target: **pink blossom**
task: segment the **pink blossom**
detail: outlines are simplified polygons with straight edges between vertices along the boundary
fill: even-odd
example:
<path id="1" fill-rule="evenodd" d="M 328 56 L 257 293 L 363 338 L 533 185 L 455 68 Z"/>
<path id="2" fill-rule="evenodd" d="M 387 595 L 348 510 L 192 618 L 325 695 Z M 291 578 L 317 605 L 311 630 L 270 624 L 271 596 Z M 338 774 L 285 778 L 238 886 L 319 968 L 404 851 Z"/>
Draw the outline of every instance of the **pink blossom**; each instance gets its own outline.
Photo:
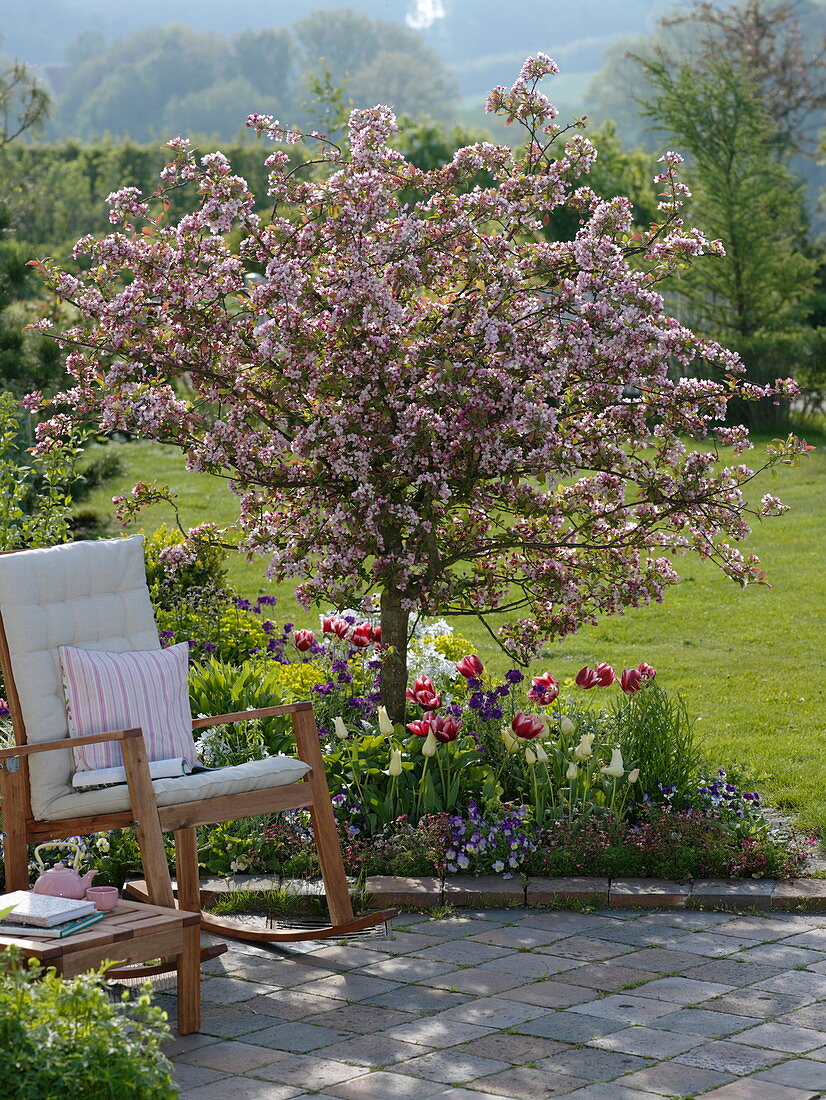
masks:
<path id="1" fill-rule="evenodd" d="M 655 678 L 656 674 L 656 670 L 651 665 L 641 661 L 637 668 L 644 680 L 651 680 Z"/>
<path id="2" fill-rule="evenodd" d="M 420 719 L 412 721 L 407 724 L 406 728 L 418 737 L 426 738 L 431 730 L 432 714 L 427 714 Z"/>

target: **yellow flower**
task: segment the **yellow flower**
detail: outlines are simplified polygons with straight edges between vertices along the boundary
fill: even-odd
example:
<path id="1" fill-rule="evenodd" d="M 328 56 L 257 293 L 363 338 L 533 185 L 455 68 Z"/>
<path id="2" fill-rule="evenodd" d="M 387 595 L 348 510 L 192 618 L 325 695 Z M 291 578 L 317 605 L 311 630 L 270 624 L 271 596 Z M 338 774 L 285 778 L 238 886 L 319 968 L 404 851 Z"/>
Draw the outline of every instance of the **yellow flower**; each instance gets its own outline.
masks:
<path id="1" fill-rule="evenodd" d="M 572 781 L 576 779 L 578 774 L 578 769 L 575 763 L 571 762 L 568 767 L 566 774 L 566 779 Z"/>
<path id="2" fill-rule="evenodd" d="M 394 777 L 400 775 L 402 771 L 402 759 L 401 750 L 397 748 L 392 752 L 387 774 Z"/>
<path id="3" fill-rule="evenodd" d="M 385 706 L 379 706 L 378 711 L 378 724 L 379 732 L 385 736 L 389 736 L 393 734 L 394 730 L 394 726 L 390 719 Z"/>
<path id="4" fill-rule="evenodd" d="M 624 766 L 620 749 L 613 748 L 610 764 L 601 768 L 602 773 L 608 776 L 618 779 L 624 775 Z"/>
<path id="5" fill-rule="evenodd" d="M 525 759 L 527 764 L 531 766 L 535 765 L 537 761 L 537 756 L 535 752 L 530 748 L 526 748 L 525 753 Z"/>
<path id="6" fill-rule="evenodd" d="M 107 854 L 110 850 L 110 842 L 104 837 L 99 837 L 95 842 L 95 846 L 101 854 Z"/>
<path id="7" fill-rule="evenodd" d="M 586 761 L 593 755 L 593 743 L 595 735 L 592 733 L 582 735 L 578 744 L 573 751 L 574 759 L 578 761 Z"/>

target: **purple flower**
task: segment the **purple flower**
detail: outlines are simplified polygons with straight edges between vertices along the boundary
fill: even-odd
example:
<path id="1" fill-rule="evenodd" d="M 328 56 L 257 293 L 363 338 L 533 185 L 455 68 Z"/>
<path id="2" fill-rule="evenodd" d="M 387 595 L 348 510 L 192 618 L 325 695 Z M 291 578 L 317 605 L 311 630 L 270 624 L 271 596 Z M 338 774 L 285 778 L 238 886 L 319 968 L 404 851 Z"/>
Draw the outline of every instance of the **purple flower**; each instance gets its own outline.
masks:
<path id="1" fill-rule="evenodd" d="M 523 673 L 516 669 L 510 669 L 505 675 L 505 680 L 514 685 L 523 681 L 524 677 Z"/>

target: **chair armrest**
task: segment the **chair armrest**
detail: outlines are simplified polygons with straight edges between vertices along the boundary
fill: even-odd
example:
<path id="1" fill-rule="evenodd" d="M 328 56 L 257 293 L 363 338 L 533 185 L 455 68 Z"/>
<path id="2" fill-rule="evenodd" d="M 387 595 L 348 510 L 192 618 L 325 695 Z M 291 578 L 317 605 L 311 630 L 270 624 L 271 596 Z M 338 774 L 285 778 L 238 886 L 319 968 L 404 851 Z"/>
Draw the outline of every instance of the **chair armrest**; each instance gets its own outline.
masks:
<path id="1" fill-rule="evenodd" d="M 302 701 L 293 704 L 253 709 L 240 712 L 200 718 L 193 720 L 193 730 L 207 728 L 212 726 L 235 723 L 252 719 L 294 714 L 313 708 L 310 702 Z"/>
<path id="2" fill-rule="evenodd" d="M 56 740 L 17 746 L 13 746 L 0 750 L 0 761 L 21 756 L 28 756 L 36 753 L 110 741 L 122 741 L 132 738 L 143 738 L 142 730 L 138 728 L 130 729 L 77 737 L 68 737 Z"/>

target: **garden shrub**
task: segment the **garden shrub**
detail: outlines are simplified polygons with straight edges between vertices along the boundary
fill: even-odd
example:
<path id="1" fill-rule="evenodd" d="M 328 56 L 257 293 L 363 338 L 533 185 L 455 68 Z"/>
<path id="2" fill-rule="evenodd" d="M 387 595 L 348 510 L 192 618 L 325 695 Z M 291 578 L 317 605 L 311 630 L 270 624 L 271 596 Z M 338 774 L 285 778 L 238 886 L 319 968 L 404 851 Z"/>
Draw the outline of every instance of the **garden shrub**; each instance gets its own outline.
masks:
<path id="1" fill-rule="evenodd" d="M 147 991 L 131 1000 L 126 992 L 118 1003 L 112 1001 L 104 979 L 105 968 L 68 981 L 57 976 L 53 968 L 44 971 L 33 961 L 27 965 L 12 947 L 0 954 L 0 1091 L 5 1100 L 139 1100 L 170 1100 L 179 1094 L 171 1076 L 171 1066 L 161 1050 L 161 1042 L 170 1035 L 165 1012 L 153 1004 Z"/>

